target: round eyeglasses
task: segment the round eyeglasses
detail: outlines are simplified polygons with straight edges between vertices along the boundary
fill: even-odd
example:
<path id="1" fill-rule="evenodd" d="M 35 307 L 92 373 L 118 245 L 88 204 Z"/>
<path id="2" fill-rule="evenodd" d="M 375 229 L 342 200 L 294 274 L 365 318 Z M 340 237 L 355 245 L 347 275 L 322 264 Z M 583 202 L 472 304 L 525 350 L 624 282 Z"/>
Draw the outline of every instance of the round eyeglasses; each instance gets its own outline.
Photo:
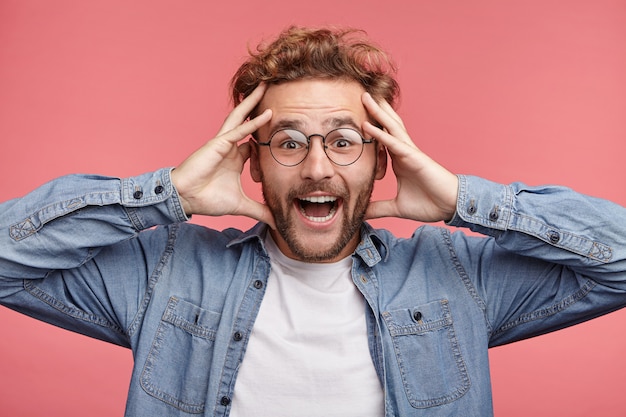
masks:
<path id="1" fill-rule="evenodd" d="M 259 145 L 268 146 L 272 156 L 279 164 L 290 167 L 298 165 L 307 157 L 310 147 L 310 139 L 317 136 L 321 138 L 324 151 L 329 160 L 335 164 L 341 166 L 346 166 L 355 163 L 360 157 L 363 152 L 365 144 L 371 143 L 376 139 L 365 140 L 357 130 L 350 128 L 341 128 L 333 129 L 325 135 L 317 134 L 307 135 L 298 130 L 287 128 L 278 130 L 271 136 L 268 142 L 257 142 Z"/>

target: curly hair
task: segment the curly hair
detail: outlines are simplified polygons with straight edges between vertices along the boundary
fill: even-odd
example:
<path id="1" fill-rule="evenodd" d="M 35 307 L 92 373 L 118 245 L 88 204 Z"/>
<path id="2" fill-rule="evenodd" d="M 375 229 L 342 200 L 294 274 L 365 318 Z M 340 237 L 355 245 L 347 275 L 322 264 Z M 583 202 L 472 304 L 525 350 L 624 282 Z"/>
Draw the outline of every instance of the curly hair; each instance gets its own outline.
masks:
<path id="1" fill-rule="evenodd" d="M 396 68 L 390 57 L 382 50 L 368 40 L 364 31 L 355 29 L 315 29 L 292 26 L 284 31 L 271 43 L 262 43 L 257 46 L 256 51 L 249 50 L 249 57 L 239 68 L 231 80 L 232 99 L 236 106 L 262 82 L 270 85 L 307 78 L 323 78 L 352 80 L 358 82 L 377 100 L 385 100 L 394 106 L 399 96 L 399 87 L 395 78 Z"/>

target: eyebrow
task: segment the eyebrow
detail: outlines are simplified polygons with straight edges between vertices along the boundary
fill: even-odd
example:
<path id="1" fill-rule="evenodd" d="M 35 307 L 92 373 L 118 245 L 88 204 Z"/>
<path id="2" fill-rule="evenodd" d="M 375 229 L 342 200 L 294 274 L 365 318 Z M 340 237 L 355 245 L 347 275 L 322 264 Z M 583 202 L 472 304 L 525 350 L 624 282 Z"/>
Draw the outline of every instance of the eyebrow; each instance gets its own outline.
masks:
<path id="1" fill-rule="evenodd" d="M 360 128 L 357 124 L 352 117 L 347 116 L 345 117 L 336 117 L 330 118 L 324 121 L 323 124 L 325 126 L 330 130 L 341 127 L 345 127 L 348 126 L 356 129 L 360 132 Z M 271 127 L 271 131 L 274 132 L 281 129 L 290 129 L 303 130 L 304 124 L 301 120 L 291 119 L 285 119 L 277 122 Z"/>

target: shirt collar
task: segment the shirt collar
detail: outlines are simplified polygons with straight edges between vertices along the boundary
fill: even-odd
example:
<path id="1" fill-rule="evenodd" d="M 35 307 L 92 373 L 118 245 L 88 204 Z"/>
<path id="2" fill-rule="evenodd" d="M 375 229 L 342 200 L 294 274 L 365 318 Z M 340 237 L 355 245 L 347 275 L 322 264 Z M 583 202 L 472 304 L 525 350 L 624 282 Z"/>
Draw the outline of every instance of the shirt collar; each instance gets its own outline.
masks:
<path id="1" fill-rule="evenodd" d="M 354 253 L 359 256 L 367 265 L 371 267 L 381 261 L 387 261 L 389 252 L 383 230 L 374 229 L 369 223 L 363 223 L 361 230 L 361 240 Z M 229 242 L 227 247 L 238 245 L 251 241 L 256 240 L 262 251 L 263 255 L 268 256 L 264 243 L 265 236 L 268 226 L 264 223 L 257 223 L 255 226 Z"/>

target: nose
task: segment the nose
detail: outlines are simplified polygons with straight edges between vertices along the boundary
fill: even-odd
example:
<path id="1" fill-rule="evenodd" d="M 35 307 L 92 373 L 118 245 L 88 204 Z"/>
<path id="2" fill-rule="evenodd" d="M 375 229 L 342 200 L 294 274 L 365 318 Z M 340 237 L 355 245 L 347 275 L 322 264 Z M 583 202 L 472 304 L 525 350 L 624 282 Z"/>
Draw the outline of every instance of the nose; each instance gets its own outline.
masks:
<path id="1" fill-rule="evenodd" d="M 334 173 L 335 168 L 333 164 L 327 156 L 324 150 L 324 145 L 322 137 L 314 136 L 310 138 L 308 154 L 301 164 L 301 176 L 305 179 L 316 181 L 332 177 Z"/>

